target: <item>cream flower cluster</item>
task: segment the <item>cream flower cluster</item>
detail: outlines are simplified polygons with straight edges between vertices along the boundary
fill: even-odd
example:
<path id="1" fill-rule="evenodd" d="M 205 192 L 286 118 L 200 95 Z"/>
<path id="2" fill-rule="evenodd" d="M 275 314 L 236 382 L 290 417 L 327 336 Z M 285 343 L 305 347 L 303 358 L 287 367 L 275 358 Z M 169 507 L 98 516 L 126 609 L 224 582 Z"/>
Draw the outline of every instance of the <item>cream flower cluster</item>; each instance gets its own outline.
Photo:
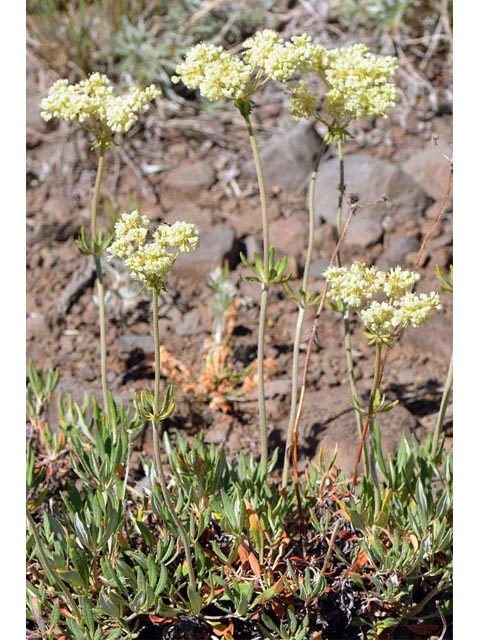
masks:
<path id="1" fill-rule="evenodd" d="M 321 103 L 320 96 L 309 91 L 306 81 L 302 80 L 289 92 L 291 98 L 288 107 L 290 114 L 297 120 L 304 119 L 308 119 L 316 115 Z"/>
<path id="2" fill-rule="evenodd" d="M 323 75 L 327 85 L 326 102 L 326 111 L 330 114 L 349 119 L 354 119 L 366 116 L 385 116 L 385 111 L 395 106 L 398 96 L 398 91 L 394 84 L 389 81 L 395 74 L 397 69 L 397 62 L 394 57 L 377 55 L 370 52 L 364 44 L 357 44 L 350 47 L 331 50 L 326 53 L 326 67 Z"/>
<path id="3" fill-rule="evenodd" d="M 58 80 L 52 85 L 47 96 L 40 102 L 41 114 L 46 121 L 56 118 L 90 125 L 98 135 L 112 134 L 118 132 L 127 132 L 137 122 L 139 114 L 147 111 L 152 100 L 159 95 L 160 91 L 152 84 L 143 91 L 135 87 L 131 87 L 123 96 L 115 96 L 113 92 L 113 85 L 106 75 L 98 73 L 93 73 L 86 79 L 72 85 L 65 79 Z"/>
<path id="4" fill-rule="evenodd" d="M 201 43 L 190 49 L 184 62 L 178 65 L 176 69 L 177 76 L 172 76 L 172 82 L 177 83 L 181 80 L 189 88 L 193 90 L 199 89 L 201 95 L 212 101 L 227 99 L 236 100 L 245 94 L 247 86 L 251 78 L 252 67 L 244 62 L 240 58 L 225 51 L 223 47 Z"/>
<path id="5" fill-rule="evenodd" d="M 324 272 L 324 276 L 329 284 L 329 297 L 335 301 L 342 301 L 352 309 L 357 310 L 363 307 L 380 291 L 382 278 L 376 266 L 368 267 L 363 263 L 355 261 L 350 268 L 344 267 L 330 267 Z"/>
<path id="6" fill-rule="evenodd" d="M 399 298 L 384 302 L 373 301 L 369 308 L 360 311 L 360 316 L 369 331 L 377 337 L 390 337 L 396 332 L 398 328 L 411 326 L 415 328 L 427 321 L 432 312 L 441 308 L 438 292 L 432 292 L 429 294 L 416 294 L 410 292 Z"/>
<path id="7" fill-rule="evenodd" d="M 375 266 L 367 267 L 364 263 L 354 262 L 350 268 L 342 267 L 330 267 L 323 273 L 329 285 L 329 297 L 335 301 L 341 301 L 359 314 L 368 331 L 378 338 L 390 339 L 400 327 L 411 326 L 415 328 L 426 321 L 432 312 L 441 308 L 438 292 L 418 294 L 408 291 L 419 278 L 418 274 L 410 270 L 402 270 L 399 266 L 387 272 L 379 271 Z M 384 299 L 374 299 L 381 295 Z"/>
<path id="8" fill-rule="evenodd" d="M 244 52 L 239 56 L 226 52 L 223 47 L 201 43 L 191 48 L 187 54 L 184 62 L 178 65 L 176 71 L 177 75 L 171 78 L 174 83 L 181 81 L 192 90 L 198 89 L 202 96 L 210 100 L 233 99 L 246 98 L 269 79 L 284 82 L 292 78 L 296 72 L 306 71 L 319 62 L 323 54 L 324 48 L 312 44 L 310 36 L 305 35 L 295 36 L 286 42 L 275 31 L 266 29 L 247 39 L 243 44 Z"/>
<path id="9" fill-rule="evenodd" d="M 314 73 L 326 84 L 325 113 L 334 117 L 336 124 L 344 126 L 354 119 L 366 116 L 385 116 L 386 110 L 394 106 L 398 97 L 398 91 L 390 80 L 396 72 L 397 63 L 394 57 L 372 54 L 364 44 L 357 44 L 350 47 L 328 50 L 321 45 L 313 44 L 310 36 L 303 34 L 286 41 L 275 31 L 266 28 L 243 42 L 243 52 L 238 56 L 226 52 L 222 47 L 203 43 L 194 46 L 187 54 L 185 61 L 178 65 L 173 82 L 181 81 L 192 90 L 199 89 L 201 95 L 211 100 L 248 98 L 254 91 L 270 80 L 289 82 L 297 73 Z M 297 119 L 318 116 L 322 103 L 320 96 L 309 91 L 305 80 L 301 79 L 297 86 L 290 91 L 291 99 L 288 110 Z"/>
<path id="10" fill-rule="evenodd" d="M 146 283 L 148 287 L 159 291 L 165 288 L 166 276 L 173 266 L 180 253 L 188 252 L 198 247 L 199 243 L 199 231 L 196 225 L 180 221 L 172 225 L 162 224 L 154 231 L 151 242 L 147 242 L 149 219 L 137 211 L 129 213 L 124 212 L 115 224 L 115 240 L 109 248 L 110 259 L 117 257 L 123 259 L 134 279 Z"/>
<path id="11" fill-rule="evenodd" d="M 276 31 L 266 29 L 258 33 L 253 37 L 248 39 L 243 43 L 245 60 L 253 67 L 262 71 L 267 77 L 277 81 L 284 82 L 291 79 L 296 72 L 304 72 L 320 64 L 323 57 L 324 47 L 312 44 L 311 37 L 304 34 L 292 37 L 290 41 L 285 42 Z"/>

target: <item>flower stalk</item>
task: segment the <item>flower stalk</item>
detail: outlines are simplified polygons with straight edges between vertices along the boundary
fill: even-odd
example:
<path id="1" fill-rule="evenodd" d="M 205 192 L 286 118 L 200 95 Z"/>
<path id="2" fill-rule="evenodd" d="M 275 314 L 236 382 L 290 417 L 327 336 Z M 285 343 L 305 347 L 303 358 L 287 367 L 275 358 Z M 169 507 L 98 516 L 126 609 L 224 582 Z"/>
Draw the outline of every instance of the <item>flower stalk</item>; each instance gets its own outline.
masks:
<path id="1" fill-rule="evenodd" d="M 268 462 L 268 431 L 266 411 L 264 369 L 265 347 L 265 333 L 268 301 L 269 285 L 268 281 L 270 248 L 269 237 L 269 226 L 264 178 L 255 133 L 249 115 L 245 111 L 241 111 L 246 126 L 254 160 L 260 195 L 263 237 L 263 271 L 266 277 L 262 283 L 257 354 L 258 366 L 258 400 L 260 424 L 261 454 L 261 469 L 266 475 Z"/>
<path id="2" fill-rule="evenodd" d="M 439 443 L 445 417 L 446 411 L 453 386 L 453 356 L 452 354 L 450 361 L 449 367 L 442 397 L 431 445 L 431 450 L 433 457 L 437 452 Z"/>
<path id="3" fill-rule="evenodd" d="M 184 550 L 189 580 L 190 589 L 196 594 L 196 580 L 187 533 L 172 504 L 169 494 L 160 454 L 160 445 L 161 439 L 162 421 L 157 419 L 161 411 L 160 390 L 161 363 L 160 356 L 160 344 L 158 324 L 159 317 L 158 310 L 158 290 L 152 289 L 152 308 L 154 341 L 155 363 L 154 400 L 154 416 L 151 422 L 153 431 L 154 453 L 155 467 L 163 498 L 168 511 L 177 529 Z"/>
<path id="4" fill-rule="evenodd" d="M 360 411 L 358 410 L 359 398 L 355 378 L 354 364 L 352 350 L 350 315 L 349 309 L 341 303 L 341 308 L 344 333 L 344 340 L 347 369 L 347 373 L 351 391 L 352 399 L 355 407 L 355 414 L 358 433 L 360 437 L 362 433 L 362 419 Z M 338 242 L 341 233 L 342 225 L 342 221 L 343 203 L 345 195 L 345 177 L 343 139 L 340 137 L 337 141 L 339 171 L 338 202 L 336 220 L 336 241 Z M 341 255 L 339 250 L 336 256 L 336 263 L 337 267 L 341 267 Z M 365 450 L 365 456 L 367 455 Z"/>
<path id="5" fill-rule="evenodd" d="M 105 288 L 103 272 L 101 262 L 101 255 L 94 253 L 94 259 L 97 281 L 97 291 L 99 311 L 100 343 L 100 364 L 103 405 L 109 424 L 111 421 L 108 394 L 107 369 L 106 323 L 105 298 Z M 91 241 L 93 246 L 97 234 L 97 214 L 104 169 L 106 145 L 101 143 L 99 149 L 99 158 L 94 190 L 91 207 Z"/>
<path id="6" fill-rule="evenodd" d="M 319 164 L 327 146 L 324 142 L 315 160 L 314 167 L 311 174 L 309 186 L 309 198 L 308 215 L 309 227 L 307 251 L 302 282 L 303 300 L 299 298 L 299 304 L 297 321 L 295 331 L 292 364 L 292 380 L 291 405 L 287 433 L 282 478 L 282 487 L 286 487 L 288 480 L 288 476 L 293 434 L 298 402 L 298 389 L 299 359 L 300 347 L 304 326 L 307 303 L 308 282 L 313 251 L 315 226 L 314 209 L 315 194 Z"/>
<path id="7" fill-rule="evenodd" d="M 379 483 L 376 471 L 375 450 L 373 440 L 373 424 L 376 414 L 376 400 L 379 389 L 381 379 L 382 361 L 382 342 L 378 341 L 376 344 L 375 367 L 368 407 L 367 422 L 367 428 L 370 434 L 368 446 L 366 439 L 364 443 L 365 459 L 369 461 L 365 469 L 367 477 L 371 478 L 374 484 L 375 490 L 379 492 Z"/>

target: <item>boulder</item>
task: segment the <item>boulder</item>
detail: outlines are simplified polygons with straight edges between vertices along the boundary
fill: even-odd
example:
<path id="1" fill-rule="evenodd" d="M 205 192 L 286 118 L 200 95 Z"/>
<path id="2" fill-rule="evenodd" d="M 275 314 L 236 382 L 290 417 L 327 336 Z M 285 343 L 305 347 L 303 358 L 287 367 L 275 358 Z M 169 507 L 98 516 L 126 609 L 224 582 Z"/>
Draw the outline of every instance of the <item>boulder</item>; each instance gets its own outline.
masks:
<path id="1" fill-rule="evenodd" d="M 435 200 L 441 201 L 446 191 L 449 175 L 451 168 L 450 162 L 446 156 L 451 155 L 451 150 L 444 144 L 438 146 L 432 145 L 424 149 L 416 152 L 402 165 L 404 171 L 414 178 L 417 183 L 421 186 L 428 195 Z"/>
<path id="2" fill-rule="evenodd" d="M 428 197 L 421 187 L 414 179 L 394 163 L 364 154 L 353 154 L 346 157 L 344 163 L 346 194 L 357 194 L 360 206 L 350 225 L 344 241 L 348 245 L 357 245 L 365 248 L 378 242 L 383 234 L 383 221 L 387 216 L 394 225 L 402 224 L 414 216 L 420 217 L 428 204 Z M 324 220 L 335 227 L 338 201 L 339 168 L 337 159 L 332 159 L 320 165 L 316 184 L 315 203 L 315 214 L 317 221 Z M 343 210 L 343 222 L 345 222 L 349 211 L 348 206 L 344 201 Z"/>
<path id="3" fill-rule="evenodd" d="M 293 215 L 288 218 L 283 218 L 273 221 L 270 225 L 269 237 L 271 246 L 287 255 L 292 256 L 302 255 L 306 252 L 308 239 L 308 223 L 307 214 L 303 215 Z"/>
<path id="4" fill-rule="evenodd" d="M 234 269 L 239 261 L 239 254 L 241 247 L 232 228 L 223 224 L 218 224 L 203 232 L 201 236 L 199 248 L 189 253 L 180 255 L 174 267 L 173 274 L 181 279 L 188 279 L 194 281 L 205 280 L 212 269 L 218 266 L 222 266 L 227 261 L 230 269 Z"/>
<path id="5" fill-rule="evenodd" d="M 351 473 L 354 467 L 359 443 L 359 436 L 354 411 L 349 403 L 350 397 L 350 389 L 348 385 L 342 385 L 323 391 L 316 391 L 306 395 L 305 406 L 317 407 L 317 417 L 312 416 L 306 419 L 305 432 L 307 440 L 316 445 L 317 455 L 320 447 L 323 447 L 326 460 L 330 460 L 337 449 L 336 465 L 347 473 Z M 414 416 L 403 406 L 397 405 L 393 410 L 379 417 L 382 436 L 382 442 L 384 454 L 394 454 L 397 449 L 403 433 L 408 436 L 412 434 L 417 424 Z"/>
<path id="6" fill-rule="evenodd" d="M 187 160 L 182 162 L 174 169 L 169 171 L 164 174 L 164 183 L 167 188 L 188 193 L 200 191 L 204 189 L 208 189 L 214 182 L 216 177 L 214 170 L 206 160 L 201 160 L 193 161 Z"/>
<path id="7" fill-rule="evenodd" d="M 278 188 L 286 192 L 297 192 L 302 190 L 306 185 L 313 167 L 315 157 L 322 145 L 322 139 L 316 132 L 312 125 L 306 122 L 301 122 L 289 130 L 275 135 L 260 149 L 260 157 L 267 191 Z M 254 160 L 250 159 L 244 164 L 243 171 L 249 178 L 256 179 Z"/>
<path id="8" fill-rule="evenodd" d="M 202 209 L 192 202 L 187 200 L 176 203 L 174 206 L 164 217 L 164 221 L 170 224 L 173 224 L 178 221 L 183 221 L 198 225 L 200 232 L 202 233 L 211 227 L 212 221 L 212 217 L 209 211 L 205 209 Z"/>

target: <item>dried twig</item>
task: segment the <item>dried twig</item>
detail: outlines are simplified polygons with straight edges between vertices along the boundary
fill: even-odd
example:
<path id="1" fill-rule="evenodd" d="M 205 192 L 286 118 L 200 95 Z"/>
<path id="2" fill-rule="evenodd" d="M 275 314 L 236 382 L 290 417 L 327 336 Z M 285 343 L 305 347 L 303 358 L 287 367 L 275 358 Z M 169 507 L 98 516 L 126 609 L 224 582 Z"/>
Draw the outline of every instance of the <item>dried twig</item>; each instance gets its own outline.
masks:
<path id="1" fill-rule="evenodd" d="M 317 330 L 319 318 L 325 302 L 328 286 L 327 280 L 324 285 L 321 297 L 311 330 L 308 342 L 305 360 L 302 384 L 298 403 L 298 407 L 292 434 L 292 466 L 295 486 L 298 487 L 299 480 L 298 467 L 298 429 L 303 409 L 307 378 L 308 369 L 313 342 Z M 333 266 L 335 259 L 342 244 L 351 221 L 357 210 L 358 204 L 354 204 L 350 203 L 350 211 L 335 248 L 330 260 L 330 266 Z"/>
<path id="2" fill-rule="evenodd" d="M 453 172 L 452 170 L 449 175 L 445 193 L 431 226 L 427 231 L 419 249 L 413 271 L 418 270 L 425 247 L 432 234 L 434 229 L 446 207 L 452 188 Z M 357 479 L 358 469 L 361 453 L 368 428 L 368 417 L 364 423 L 364 427 L 357 452 L 353 476 L 353 486 L 355 486 Z M 379 386 L 383 377 L 385 367 L 388 359 L 388 355 L 391 351 L 391 348 L 385 352 L 380 373 Z"/>

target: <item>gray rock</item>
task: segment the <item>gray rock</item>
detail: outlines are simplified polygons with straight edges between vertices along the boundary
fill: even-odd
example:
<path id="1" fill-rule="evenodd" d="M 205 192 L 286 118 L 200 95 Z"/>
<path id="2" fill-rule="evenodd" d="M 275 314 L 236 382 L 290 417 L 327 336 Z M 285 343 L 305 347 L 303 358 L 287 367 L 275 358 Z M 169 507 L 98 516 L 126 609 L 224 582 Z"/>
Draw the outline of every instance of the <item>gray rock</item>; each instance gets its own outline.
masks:
<path id="1" fill-rule="evenodd" d="M 278 187 L 285 191 L 296 192 L 302 190 L 306 185 L 313 167 L 315 157 L 322 145 L 322 140 L 310 123 L 301 122 L 289 130 L 276 135 L 260 149 L 260 156 L 265 183 L 268 190 Z M 246 175 L 252 179 L 256 178 L 255 166 L 253 160 L 248 160 L 244 165 L 243 170 Z"/>
<path id="2" fill-rule="evenodd" d="M 216 175 L 214 170 L 206 160 L 200 160 L 196 161 L 185 161 L 181 163 L 174 169 L 165 173 L 165 185 L 169 188 L 185 192 L 193 192 L 207 189 L 214 183 Z"/>
<path id="3" fill-rule="evenodd" d="M 197 309 L 192 309 L 183 315 L 181 322 L 176 326 L 175 330 L 178 335 L 183 336 L 190 336 L 198 333 L 200 328 L 200 317 L 199 313 Z"/>
<path id="4" fill-rule="evenodd" d="M 308 439 L 318 440 L 317 453 L 323 446 L 326 460 L 330 460 L 337 449 L 336 465 L 347 473 L 351 473 L 354 467 L 359 443 L 359 436 L 354 411 L 348 403 L 350 398 L 349 387 L 343 386 L 330 388 L 327 393 L 321 391 L 312 393 L 308 401 L 316 405 L 321 419 L 310 420 L 310 428 L 306 428 L 306 435 Z M 383 450 L 385 455 L 394 454 L 397 449 L 403 434 L 408 436 L 412 434 L 417 424 L 415 417 L 403 406 L 397 405 L 391 412 L 381 415 L 379 421 L 381 429 Z"/>
<path id="5" fill-rule="evenodd" d="M 308 231 L 308 224 L 306 216 L 298 215 L 294 215 L 287 218 L 281 218 L 270 223 L 270 242 L 271 246 L 287 255 L 292 256 L 303 255 L 307 249 Z"/>
<path id="6" fill-rule="evenodd" d="M 203 232 L 211 227 L 212 221 L 210 212 L 197 206 L 196 204 L 188 200 L 177 202 L 164 218 L 165 222 L 172 224 L 180 220 L 190 223 L 198 225 L 200 232 Z"/>
<path id="7" fill-rule="evenodd" d="M 360 207 L 352 220 L 345 239 L 345 244 L 367 247 L 379 241 L 383 233 L 383 221 L 388 216 L 395 225 L 404 222 L 414 216 L 421 216 L 428 203 L 427 195 L 415 181 L 398 166 L 388 161 L 362 154 L 353 154 L 345 158 L 345 174 L 346 194 L 354 193 L 358 196 L 360 205 L 372 205 Z M 332 159 L 320 166 L 317 179 L 315 199 L 315 214 L 317 221 L 322 219 L 335 227 L 338 201 L 339 172 L 337 159 Z M 349 210 L 347 205 L 344 201 L 343 210 L 343 223 L 346 220 Z M 388 203 L 381 201 L 384 197 L 388 199 Z"/>
<path id="8" fill-rule="evenodd" d="M 401 236 L 391 239 L 383 253 L 376 263 L 379 268 L 383 270 L 388 270 L 397 266 L 397 265 L 404 266 L 405 264 L 407 255 L 418 250 L 420 245 L 419 241 L 415 237 L 409 236 Z"/>
<path id="9" fill-rule="evenodd" d="M 403 169 L 415 179 L 429 196 L 435 200 L 442 200 L 446 191 L 450 170 L 450 162 L 445 156 L 451 155 L 451 150 L 444 144 L 438 146 L 432 145 L 424 149 L 416 152 L 402 165 Z"/>
<path id="10" fill-rule="evenodd" d="M 149 335 L 125 334 L 127 335 L 122 335 L 117 338 L 117 342 L 120 353 L 129 353 L 134 350 L 139 349 L 146 353 L 154 353 L 154 344 L 153 337 Z"/>
<path id="11" fill-rule="evenodd" d="M 42 314 L 34 312 L 26 319 L 26 334 L 27 340 L 33 340 L 40 341 L 47 340 L 50 332 L 50 328 L 49 323 L 46 317 Z"/>
<path id="12" fill-rule="evenodd" d="M 330 259 L 318 259 L 313 261 L 310 266 L 309 277 L 314 280 L 318 280 L 318 279 L 322 278 L 323 274 L 328 267 L 330 263 Z"/>
<path id="13" fill-rule="evenodd" d="M 42 134 L 46 134 L 49 130 L 49 126 L 45 120 L 44 121 L 40 114 L 40 101 L 44 97 L 36 93 L 33 95 L 28 95 L 26 101 L 26 144 L 28 149 L 31 149 L 37 146 L 42 142 L 43 136 Z"/>
<path id="14" fill-rule="evenodd" d="M 175 265 L 173 273 L 179 278 L 188 279 L 196 281 L 205 279 L 209 272 L 216 266 L 222 266 L 227 261 L 231 270 L 239 263 L 240 244 L 237 240 L 233 229 L 226 225 L 218 224 L 207 230 L 201 236 L 199 248 L 189 253 L 183 254 L 179 257 Z"/>
<path id="15" fill-rule="evenodd" d="M 441 311 L 432 315 L 427 322 L 416 329 L 407 328 L 402 338 L 402 342 L 405 347 L 413 348 L 416 352 L 441 362 L 448 363 L 451 355 L 453 338 L 452 333 L 451 318 Z M 441 301 L 444 302 L 443 298 L 447 294 L 441 294 Z"/>
<path id="16" fill-rule="evenodd" d="M 253 263 L 255 253 L 261 256 L 262 252 L 262 245 L 255 236 L 249 235 L 245 240 L 245 253 L 248 261 Z"/>

